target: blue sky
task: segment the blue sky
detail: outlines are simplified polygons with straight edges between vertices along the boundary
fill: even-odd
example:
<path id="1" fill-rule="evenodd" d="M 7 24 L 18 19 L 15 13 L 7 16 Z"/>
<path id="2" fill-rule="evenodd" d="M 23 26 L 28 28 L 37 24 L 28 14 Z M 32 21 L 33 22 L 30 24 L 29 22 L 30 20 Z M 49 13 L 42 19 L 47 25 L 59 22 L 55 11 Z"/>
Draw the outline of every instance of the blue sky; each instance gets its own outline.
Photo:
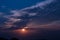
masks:
<path id="1" fill-rule="evenodd" d="M 22 9 L 29 6 L 33 5 L 39 2 L 44 1 L 42 0 L 32 0 L 34 1 L 30 0 L 0 0 L 0 6 L 6 6 L 7 8 L 14 9 Z"/>

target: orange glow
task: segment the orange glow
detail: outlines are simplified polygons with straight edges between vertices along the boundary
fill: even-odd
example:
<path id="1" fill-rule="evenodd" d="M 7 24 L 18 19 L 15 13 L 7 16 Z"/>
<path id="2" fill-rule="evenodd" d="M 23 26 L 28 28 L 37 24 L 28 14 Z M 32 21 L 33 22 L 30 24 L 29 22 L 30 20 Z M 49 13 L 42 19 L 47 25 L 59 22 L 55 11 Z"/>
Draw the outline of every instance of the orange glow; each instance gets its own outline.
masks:
<path id="1" fill-rule="evenodd" d="M 21 30 L 24 32 L 27 30 L 23 29 Z"/>

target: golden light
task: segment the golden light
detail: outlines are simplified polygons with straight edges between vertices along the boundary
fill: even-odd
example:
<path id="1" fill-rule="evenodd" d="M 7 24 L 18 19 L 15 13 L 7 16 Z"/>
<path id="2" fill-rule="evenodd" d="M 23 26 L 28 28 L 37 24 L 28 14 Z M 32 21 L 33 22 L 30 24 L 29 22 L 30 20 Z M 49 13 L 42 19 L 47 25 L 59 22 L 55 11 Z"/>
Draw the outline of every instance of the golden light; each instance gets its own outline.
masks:
<path id="1" fill-rule="evenodd" d="M 24 28 L 12 31 L 15 32 L 17 34 L 19 35 L 17 36 L 21 36 L 24 37 L 29 35 L 35 33 L 35 31 L 31 30 L 27 27 L 24 27 Z"/>
<path id="2" fill-rule="evenodd" d="M 27 30 L 23 29 L 22 28 L 22 32 L 25 32 Z"/>

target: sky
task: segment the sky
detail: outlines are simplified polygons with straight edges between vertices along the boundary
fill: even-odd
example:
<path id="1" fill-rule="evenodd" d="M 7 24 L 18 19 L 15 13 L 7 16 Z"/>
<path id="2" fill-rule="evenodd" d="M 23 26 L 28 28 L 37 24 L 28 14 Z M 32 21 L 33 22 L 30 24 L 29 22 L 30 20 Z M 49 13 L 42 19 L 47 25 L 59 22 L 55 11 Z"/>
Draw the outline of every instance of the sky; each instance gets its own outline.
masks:
<path id="1" fill-rule="evenodd" d="M 18 10 L 16 11 L 23 9 L 32 5 L 36 5 L 35 4 L 40 2 L 44 0 L 33 0 L 35 1 L 29 0 L 30 1 L 26 0 L 0 0 L 0 13 L 1 17 L 0 20 L 1 18 L 0 23 L 2 23 L 2 26 L 7 19 L 7 21 L 10 19 L 4 17 L 7 16 L 10 16 L 13 12 L 18 13 L 16 14 L 12 14 L 14 15 L 18 15 L 18 14 L 19 13 L 14 11 L 14 10 Z M 3 17 L 1 16 L 5 16 Z M 23 24 L 25 24 L 24 22 Z M 10 11 L 11 11 L 11 12 L 10 13 Z M 34 14 L 33 13 L 33 15 L 34 15 Z M 19 16 L 20 16 L 21 15 L 19 15 Z M 9 23 L 10 22 L 8 22 L 8 23 Z"/>
<path id="2" fill-rule="evenodd" d="M 28 27 L 29 28 L 37 28 L 38 29 L 39 28 L 43 30 L 56 30 L 54 31 L 59 30 L 60 30 L 60 0 L 32 0 L 34 1 L 30 0 L 0 0 L 0 30 L 3 31 L 1 30 L 5 30 L 9 31 L 7 30 L 11 31 L 12 30 L 13 31 L 18 30 L 16 31 L 20 30 L 20 28 Z M 34 32 L 35 32 L 35 31 L 34 30 Z M 1 33 L 1 32 L 0 31 L 0 33 Z M 6 33 L 6 32 L 5 31 L 5 33 Z M 9 35 L 9 32 L 8 33 Z"/>
<path id="3" fill-rule="evenodd" d="M 4 6 L 10 9 L 21 9 L 35 4 L 42 1 L 44 0 L 32 0 L 34 1 L 30 0 L 0 0 L 0 6 Z"/>
<path id="4" fill-rule="evenodd" d="M 59 22 L 60 22 L 60 12 L 59 11 L 60 10 L 60 6 L 59 5 L 60 3 L 59 3 L 59 0 L 34 0 L 33 2 L 32 0 L 28 1 L 27 0 L 25 1 L 25 0 L 22 0 L 23 1 L 19 0 L 17 1 L 17 0 L 10 0 L 10 1 L 9 0 L 6 0 L 4 1 L 4 0 L 0 0 L 1 1 L 1 4 L 0 4 L 1 6 L 0 6 L 1 8 L 0 9 L 1 9 L 0 14 L 2 16 L 0 17 L 1 20 L 0 20 L 1 29 L 6 29 L 6 28 L 8 29 L 9 28 L 9 29 L 19 29 L 20 27 L 29 27 L 29 28 L 53 28 L 54 29 L 56 28 L 56 29 L 59 29 L 59 27 L 60 25 L 59 25 L 60 23 Z M 54 27 L 55 25 L 58 26 L 58 27 Z M 48 27 L 45 27 L 45 26 L 48 26 Z M 24 5 L 24 4 L 26 4 Z M 52 26 L 50 27 L 50 26 Z M 32 2 L 31 1 L 32 1 Z M 53 27 L 52 27 L 53 26 Z"/>

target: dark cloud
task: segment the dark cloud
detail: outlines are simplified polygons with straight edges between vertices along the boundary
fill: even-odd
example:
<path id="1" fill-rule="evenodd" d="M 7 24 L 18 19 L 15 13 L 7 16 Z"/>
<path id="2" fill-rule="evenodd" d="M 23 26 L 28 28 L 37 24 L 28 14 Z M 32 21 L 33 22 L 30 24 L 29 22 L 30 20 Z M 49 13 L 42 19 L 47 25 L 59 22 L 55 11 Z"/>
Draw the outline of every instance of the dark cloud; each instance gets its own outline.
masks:
<path id="1" fill-rule="evenodd" d="M 60 14 L 59 9 L 60 11 L 60 4 L 59 6 L 60 2 L 59 0 L 56 0 L 50 3 L 48 4 L 50 5 L 42 5 L 43 9 L 39 7 L 42 7 L 40 5 L 36 7 L 37 6 L 34 6 L 23 9 L 23 11 L 27 11 L 27 13 L 36 13 L 36 15 L 32 17 L 31 15 L 31 19 L 32 19 L 31 21 L 28 25 L 27 23 L 27 27 L 34 28 L 48 28 L 53 29 L 51 28 L 56 29 L 60 28 L 60 26 L 59 28 L 60 24 L 59 26 L 60 23 L 57 23 L 60 21 Z M 52 22 L 57 22 L 55 21 L 59 21 L 55 24 L 56 23 L 53 24 Z M 47 25 L 50 24 L 52 25 Z M 52 0 L 50 0 L 50 1 L 51 1 Z M 44 6 L 44 7 L 43 8 L 43 6 Z M 41 25 L 43 26 L 40 26 Z"/>

